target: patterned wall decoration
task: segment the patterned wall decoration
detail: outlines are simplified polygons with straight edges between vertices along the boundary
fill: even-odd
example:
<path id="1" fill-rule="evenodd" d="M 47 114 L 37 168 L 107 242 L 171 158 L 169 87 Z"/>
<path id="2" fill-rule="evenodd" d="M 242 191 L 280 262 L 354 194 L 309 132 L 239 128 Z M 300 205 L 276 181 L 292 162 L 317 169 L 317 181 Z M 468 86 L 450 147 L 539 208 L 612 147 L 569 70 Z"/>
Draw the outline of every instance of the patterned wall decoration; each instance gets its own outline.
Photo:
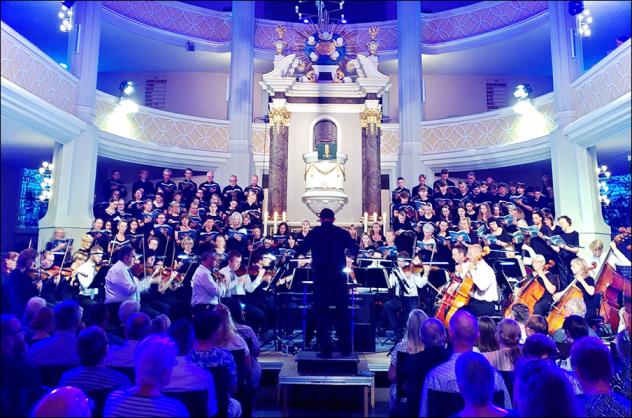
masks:
<path id="1" fill-rule="evenodd" d="M 125 17 L 156 28 L 208 41 L 221 43 L 230 42 L 232 26 L 231 14 L 209 10 L 199 12 L 183 7 L 174 7 L 171 2 L 151 1 L 117 1 L 107 0 L 102 2 L 106 8 Z"/>
<path id="2" fill-rule="evenodd" d="M 252 125 L 252 150 L 253 154 L 265 154 L 269 153 L 270 148 L 269 127 L 270 125 L 266 124 L 256 123 Z"/>
<path id="3" fill-rule="evenodd" d="M 188 116 L 155 110 L 140 106 L 140 111 L 132 115 L 119 114 L 115 110 L 115 98 L 99 92 L 96 103 L 96 124 L 101 130 L 122 136 L 162 145 L 173 146 L 189 149 L 197 149 L 209 151 L 227 152 L 229 144 L 229 132 L 230 122 L 188 117 Z"/>
<path id="4" fill-rule="evenodd" d="M 78 80 L 72 75 L 43 54 L 39 49 L 3 23 L 2 28 L 0 44 L 1 70 L 1 76 L 7 79 L 51 104 L 69 113 L 74 114 L 76 106 Z"/>
<path id="5" fill-rule="evenodd" d="M 438 14 L 437 16 L 425 15 L 422 21 L 422 44 L 438 44 L 474 36 L 504 28 L 544 13 L 548 8 L 547 1 L 540 0 L 538 1 L 512 1 L 486 2 L 488 6 L 472 11 L 466 11 L 462 13 L 449 16 Z"/>
<path id="6" fill-rule="evenodd" d="M 492 147 L 536 138 L 547 134 L 556 127 L 552 117 L 553 111 L 552 94 L 538 104 L 538 113 L 530 117 L 526 117 L 515 114 L 512 108 L 506 108 L 496 111 L 450 120 L 435 121 L 423 123 L 421 128 L 422 150 L 425 154 L 480 148 Z"/>
<path id="7" fill-rule="evenodd" d="M 381 149 L 380 151 L 381 155 L 398 155 L 399 153 L 400 142 L 399 133 L 399 124 L 381 124 Z"/>
<path id="8" fill-rule="evenodd" d="M 628 40 L 628 45 L 621 51 L 612 53 L 576 81 L 573 85 L 573 100 L 577 118 L 585 115 L 593 111 L 631 91 L 631 48 Z"/>

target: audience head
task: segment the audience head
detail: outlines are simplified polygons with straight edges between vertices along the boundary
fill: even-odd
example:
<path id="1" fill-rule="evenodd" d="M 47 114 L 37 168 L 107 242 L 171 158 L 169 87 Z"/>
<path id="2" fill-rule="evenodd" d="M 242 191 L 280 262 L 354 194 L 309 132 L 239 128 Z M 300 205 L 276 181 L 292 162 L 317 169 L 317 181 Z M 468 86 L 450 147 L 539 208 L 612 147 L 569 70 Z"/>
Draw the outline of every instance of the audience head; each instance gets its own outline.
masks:
<path id="1" fill-rule="evenodd" d="M 82 366 L 91 367 L 99 366 L 104 360 L 108 350 L 108 342 L 106 334 L 104 330 L 96 326 L 92 326 L 83 330 L 79 335 L 77 345 L 77 353 Z"/>
<path id="2" fill-rule="evenodd" d="M 54 314 L 53 310 L 47 307 L 43 307 L 38 311 L 30 322 L 29 327 L 35 332 L 43 332 L 49 335 L 55 329 Z"/>
<path id="3" fill-rule="evenodd" d="M 136 385 L 142 387 L 157 388 L 159 389 L 168 385 L 171 377 L 171 373 L 176 362 L 176 357 L 177 351 L 174 343 L 167 337 L 155 335 L 151 335 L 140 342 L 135 352 L 135 357 Z"/>
<path id="4" fill-rule="evenodd" d="M 421 325 L 421 338 L 425 348 L 436 347 L 445 347 L 447 337 L 445 328 L 442 322 L 435 318 L 427 318 Z"/>
<path id="5" fill-rule="evenodd" d="M 154 334 L 165 335 L 167 332 L 171 324 L 171 322 L 168 316 L 164 314 L 160 314 L 155 318 L 151 321 L 150 334 Z"/>
<path id="6" fill-rule="evenodd" d="M 55 324 L 57 331 L 76 331 L 81 321 L 82 313 L 82 309 L 76 300 L 65 300 L 54 307 Z"/>
<path id="7" fill-rule="evenodd" d="M 517 411 L 519 416 L 530 417 L 578 417 L 584 415 L 576 397 L 568 376 L 550 360 L 528 360 L 519 363 L 515 373 L 513 406 Z"/>
<path id="8" fill-rule="evenodd" d="M 33 411 L 33 417 L 91 417 L 90 403 L 86 395 L 80 389 L 70 386 L 66 386 L 54 389 L 43 397 L 37 404 Z"/>
<path id="9" fill-rule="evenodd" d="M 450 321 L 450 338 L 455 352 L 462 352 L 471 351 L 477 341 L 479 333 L 478 323 L 476 318 L 473 314 L 466 310 L 460 308 L 452 317 Z"/>
<path id="10" fill-rule="evenodd" d="M 416 348 L 420 350 L 423 346 L 420 334 L 422 323 L 429 318 L 424 311 L 420 309 L 413 309 L 408 316 L 407 325 L 407 329 L 406 338 L 408 345 Z"/>
<path id="11" fill-rule="evenodd" d="M 556 359 L 558 352 L 554 340 L 543 334 L 537 333 L 528 337 L 523 346 L 523 355 L 529 359 L 549 359 L 553 360 Z"/>
<path id="12" fill-rule="evenodd" d="M 177 356 L 185 356 L 192 350 L 195 335 L 193 326 L 189 320 L 183 319 L 176 320 L 169 328 L 168 333 L 175 344 L 177 348 Z"/>
<path id="13" fill-rule="evenodd" d="M 148 315 L 142 312 L 138 312 L 131 315 L 126 322 L 125 327 L 125 335 L 127 340 L 133 340 L 140 341 L 144 339 L 150 332 L 151 325 L 151 321 Z"/>
<path id="14" fill-rule="evenodd" d="M 528 306 L 522 303 L 515 303 L 511 309 L 511 317 L 517 322 L 524 325 L 529 318 L 530 313 Z"/>
<path id="15" fill-rule="evenodd" d="M 585 317 L 587 310 L 586 305 L 583 298 L 577 297 L 569 300 L 566 304 L 565 308 L 569 315 L 574 315 L 582 317 Z"/>
<path id="16" fill-rule="evenodd" d="M 535 314 L 535 315 L 530 316 L 525 325 L 526 333 L 528 337 L 535 334 L 539 334 L 548 335 L 548 324 L 546 320 L 543 316 Z"/>
<path id="17" fill-rule="evenodd" d="M 88 307 L 85 320 L 87 326 L 96 326 L 106 330 L 109 320 L 109 315 L 107 307 L 104 303 L 94 303 Z"/>
<path id="18" fill-rule="evenodd" d="M 517 322 L 512 319 L 506 318 L 501 320 L 496 329 L 496 338 L 501 348 L 509 349 L 508 355 L 511 362 L 514 366 L 521 354 L 521 350 L 519 344 L 521 336 L 521 330 Z"/>
<path id="19" fill-rule="evenodd" d="M 29 324 L 33 319 L 39 310 L 46 306 L 46 300 L 38 296 L 34 296 L 29 299 L 26 305 L 24 315 L 24 323 Z"/>
<path id="20" fill-rule="evenodd" d="M 33 248 L 29 248 L 22 250 L 19 254 L 16 263 L 16 268 L 21 271 L 25 271 L 25 270 L 33 268 L 35 264 L 35 260 L 37 259 L 38 255 L 37 251 Z"/>
<path id="21" fill-rule="evenodd" d="M 220 327 L 222 320 L 221 315 L 217 311 L 208 309 L 202 311 L 195 315 L 193 323 L 196 339 L 202 341 L 210 341 L 217 332 Z"/>
<path id="22" fill-rule="evenodd" d="M 118 316 L 121 323 L 125 324 L 131 315 L 140 311 L 140 302 L 128 300 L 121 303 L 118 312 Z"/>
<path id="23" fill-rule="evenodd" d="M 589 324 L 584 318 L 577 315 L 572 315 L 564 319 L 563 328 L 565 332 L 566 336 L 566 340 L 571 343 L 589 335 Z"/>
<path id="24" fill-rule="evenodd" d="M 22 358 L 26 353 L 26 346 L 22 326 L 19 320 L 14 316 L 10 314 L 3 314 L 0 318 L 0 328 L 2 356 L 12 358 Z"/>
<path id="25" fill-rule="evenodd" d="M 620 359 L 629 365 L 631 362 L 632 353 L 630 337 L 629 330 L 625 330 L 618 333 L 616 337 L 616 351 Z"/>
<path id="26" fill-rule="evenodd" d="M 582 337 L 574 343 L 571 349 L 571 354 L 570 358 L 572 367 L 575 371 L 584 391 L 584 392 L 603 391 L 608 392 L 613 373 L 613 368 L 610 351 L 599 337 Z M 601 390 L 597 389 L 601 386 Z"/>
<path id="27" fill-rule="evenodd" d="M 455 373 L 459 390 L 464 400 L 466 405 L 470 405 L 483 407 L 491 403 L 495 388 L 495 380 L 494 369 L 486 358 L 482 354 L 474 352 L 466 352 L 458 357 L 455 364 Z"/>
<path id="28" fill-rule="evenodd" d="M 489 352 L 494 351 L 499 349 L 498 342 L 496 338 L 496 324 L 494 320 L 488 316 L 481 316 L 478 320 L 479 332 L 478 343 L 478 347 L 480 352 Z"/>

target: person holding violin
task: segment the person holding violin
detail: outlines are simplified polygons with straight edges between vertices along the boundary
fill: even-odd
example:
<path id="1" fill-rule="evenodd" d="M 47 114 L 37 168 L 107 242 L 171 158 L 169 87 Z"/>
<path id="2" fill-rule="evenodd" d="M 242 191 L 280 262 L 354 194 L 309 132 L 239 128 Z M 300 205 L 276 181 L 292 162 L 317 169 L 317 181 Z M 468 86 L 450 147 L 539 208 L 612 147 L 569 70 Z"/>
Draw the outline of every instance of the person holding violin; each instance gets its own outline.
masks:
<path id="1" fill-rule="evenodd" d="M 119 248 L 115 254 L 118 260 L 109 270 L 105 278 L 105 304 L 120 303 L 129 300 L 140 302 L 140 293 L 149 289 L 152 283 L 159 283 L 160 279 L 159 277 L 146 280 L 140 280 L 132 275 L 130 268 L 133 266 L 136 255 L 134 250 L 130 245 L 126 245 Z"/>
<path id="2" fill-rule="evenodd" d="M 53 253 L 49 251 L 43 251 L 40 255 L 40 260 L 38 269 L 36 271 L 36 280 L 41 281 L 41 285 L 40 296 L 46 300 L 48 305 L 53 306 L 64 299 L 64 289 L 67 284 L 67 280 L 62 280 L 61 269 L 55 264 L 55 257 Z"/>
<path id="3" fill-rule="evenodd" d="M 73 281 L 79 283 L 79 291 L 78 302 L 85 308 L 94 303 L 93 299 L 99 292 L 99 288 L 90 288 L 93 282 L 97 272 L 101 266 L 104 252 L 100 246 L 95 246 L 90 249 L 90 255 L 89 259 L 78 267 L 73 274 Z"/>
<path id="4" fill-rule="evenodd" d="M 404 251 L 398 252 L 397 265 L 391 272 L 388 279 L 388 284 L 390 289 L 394 289 L 395 295 L 392 299 L 385 303 L 384 307 L 390 327 L 397 335 L 401 335 L 404 330 L 404 326 L 410 312 L 419 307 L 419 289 L 424 287 L 428 281 L 428 276 L 429 266 L 422 266 L 421 261 L 417 255 L 411 264 L 409 252 Z M 421 271 L 423 271 L 424 275 L 420 275 Z"/>
<path id="5" fill-rule="evenodd" d="M 484 258 L 483 248 L 478 243 L 468 246 L 467 257 L 469 261 L 466 274 L 471 277 L 476 289 L 472 295 L 469 304 L 476 312 L 477 316 L 489 316 L 497 313 L 496 306 L 499 300 L 498 286 L 494 270 L 487 263 Z"/>
<path id="6" fill-rule="evenodd" d="M 533 308 L 533 313 L 536 315 L 547 316 L 551 308 L 551 304 L 553 303 L 553 296 L 559 287 L 559 280 L 556 275 L 552 274 L 549 270 L 551 264 L 547 264 L 544 255 L 536 254 L 532 259 L 533 276 L 545 290 L 542 296 Z"/>
<path id="7" fill-rule="evenodd" d="M 200 263 L 194 273 L 192 280 L 192 289 L 191 304 L 194 314 L 206 309 L 211 308 L 219 304 L 220 299 L 224 297 L 225 293 L 225 288 L 219 284 L 223 278 L 216 270 L 216 260 L 212 251 L 205 251 L 200 257 Z"/>
<path id="8" fill-rule="evenodd" d="M 12 272 L 4 284 L 2 291 L 2 300 L 3 304 L 2 311 L 6 313 L 13 313 L 18 317 L 22 317 L 28 300 L 34 296 L 38 296 L 41 285 L 41 281 L 33 279 L 38 276 L 35 267 L 35 261 L 38 255 L 36 249 L 28 248 L 19 253 L 16 263 L 16 267 Z"/>
<path id="9" fill-rule="evenodd" d="M 571 261 L 570 266 L 574 278 L 574 282 L 582 293 L 582 297 L 586 306 L 586 314 L 585 318 L 590 324 L 590 320 L 594 318 L 598 315 L 599 301 L 595 293 L 595 282 L 590 272 L 595 268 L 593 267 L 589 267 L 585 260 L 581 258 L 575 258 Z"/>

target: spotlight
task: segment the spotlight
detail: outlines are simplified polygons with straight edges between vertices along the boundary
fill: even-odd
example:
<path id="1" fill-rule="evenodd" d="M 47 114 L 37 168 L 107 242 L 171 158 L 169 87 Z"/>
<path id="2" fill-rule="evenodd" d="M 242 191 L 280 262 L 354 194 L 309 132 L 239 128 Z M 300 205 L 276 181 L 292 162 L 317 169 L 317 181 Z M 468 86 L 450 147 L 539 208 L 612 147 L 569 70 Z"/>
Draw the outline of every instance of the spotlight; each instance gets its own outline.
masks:
<path id="1" fill-rule="evenodd" d="M 136 83 L 132 81 L 122 81 L 119 87 L 120 92 L 125 96 L 128 96 L 132 94 L 135 90 Z"/>
<path id="2" fill-rule="evenodd" d="M 534 107 L 529 99 L 519 100 L 513 107 L 513 110 L 517 113 L 521 115 L 525 115 L 531 113 L 534 109 Z"/>
<path id="3" fill-rule="evenodd" d="M 42 163 L 42 167 L 47 168 L 49 165 L 50 164 L 46 161 L 43 161 Z"/>
<path id="4" fill-rule="evenodd" d="M 522 100 L 524 99 L 528 99 L 533 91 L 530 85 L 528 84 L 519 84 L 514 90 L 514 94 L 513 92 L 514 97 L 515 97 Z"/>
<path id="5" fill-rule="evenodd" d="M 138 106 L 134 101 L 130 99 L 125 97 L 121 97 L 119 103 L 118 107 L 124 112 L 127 113 L 136 113 L 140 110 Z"/>
<path id="6" fill-rule="evenodd" d="M 308 24 L 309 22 L 309 21 L 306 17 L 303 21 L 303 23 Z"/>

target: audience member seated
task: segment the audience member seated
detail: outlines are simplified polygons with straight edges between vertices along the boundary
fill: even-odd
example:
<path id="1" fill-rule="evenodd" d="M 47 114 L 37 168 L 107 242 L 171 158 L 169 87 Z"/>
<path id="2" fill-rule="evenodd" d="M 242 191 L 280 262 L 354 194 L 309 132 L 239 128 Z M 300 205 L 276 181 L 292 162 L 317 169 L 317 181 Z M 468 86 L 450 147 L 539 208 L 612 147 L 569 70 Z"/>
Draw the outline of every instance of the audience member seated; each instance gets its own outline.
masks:
<path id="1" fill-rule="evenodd" d="M 91 417 L 90 401 L 87 397 L 80 389 L 69 386 L 65 386 L 53 390 L 42 398 L 35 407 L 33 413 L 33 417 Z"/>
<path id="2" fill-rule="evenodd" d="M 533 360 L 536 359 L 548 359 L 553 361 L 556 359 L 558 352 L 555 343 L 552 339 L 545 335 L 538 333 L 528 337 L 522 348 L 522 353 L 524 358 Z"/>
<path id="3" fill-rule="evenodd" d="M 429 318 L 424 320 L 420 327 L 421 339 L 423 346 L 423 350 L 414 354 L 405 359 L 403 369 L 404 391 L 407 397 L 406 416 L 414 416 L 419 412 L 421 391 L 426 376 L 431 369 L 448 360 L 451 354 L 451 349 L 446 348 L 447 336 L 445 328 L 441 322 L 435 318 Z"/>
<path id="4" fill-rule="evenodd" d="M 151 321 L 148 315 L 142 312 L 138 312 L 132 314 L 127 320 L 125 327 L 125 343 L 121 346 L 111 347 L 106 357 L 105 364 L 111 367 L 133 367 L 135 351 L 140 342 L 149 334 Z"/>
<path id="5" fill-rule="evenodd" d="M 212 368 L 221 366 L 226 368 L 230 377 L 229 392 L 233 395 L 237 390 L 237 368 L 233 356 L 227 351 L 215 345 L 214 341 L 219 338 L 217 334 L 221 333 L 222 316 L 219 312 L 206 309 L 200 312 L 194 317 L 194 324 L 195 338 L 193 348 L 189 356 L 189 360 L 193 363 L 203 368 Z M 238 401 L 231 397 L 229 401 L 228 415 L 232 417 L 236 417 L 241 415 L 241 406 Z"/>
<path id="6" fill-rule="evenodd" d="M 237 333 L 231 318 L 230 312 L 227 306 L 219 303 L 214 310 L 219 313 L 222 320 L 218 332 L 214 335 L 213 342 L 216 347 L 229 351 L 240 350 L 244 350 L 245 356 L 245 369 L 244 371 L 247 376 L 251 376 L 252 370 L 252 363 L 249 349 L 244 339 Z"/>
<path id="7" fill-rule="evenodd" d="M 526 324 L 530 316 L 530 314 L 528 306 L 522 303 L 515 303 L 511 308 L 510 314 L 510 318 L 516 321 L 520 328 L 521 333 L 520 337 L 519 344 L 523 344 L 526 340 L 527 336 L 526 331 Z"/>
<path id="8" fill-rule="evenodd" d="M 171 327 L 171 322 L 168 316 L 164 314 L 160 314 L 151 321 L 150 334 L 163 335 L 167 335 L 167 330 L 168 332 L 170 325 Z"/>
<path id="9" fill-rule="evenodd" d="M 515 365 L 521 354 L 521 350 L 519 345 L 519 341 L 521 337 L 521 330 L 517 322 L 512 319 L 505 318 L 496 326 L 496 338 L 500 349 L 490 352 L 484 353 L 485 356 L 495 369 L 499 371 L 514 371 Z"/>
<path id="10" fill-rule="evenodd" d="M 136 301 L 127 300 L 122 303 L 121 304 L 118 310 L 118 319 L 120 323 L 116 328 L 112 329 L 112 333 L 116 335 L 121 338 L 125 338 L 125 325 L 127 321 L 132 314 L 140 312 L 140 302 Z"/>
<path id="11" fill-rule="evenodd" d="M 176 348 L 172 341 L 168 338 L 155 335 L 151 335 L 138 344 L 134 362 L 136 377 L 135 386 L 125 390 L 113 392 L 106 401 L 104 412 L 104 417 L 188 417 L 189 413 L 185 406 L 179 401 L 162 394 L 160 390 L 169 385 L 172 371 L 176 361 Z M 149 318 L 147 317 L 148 322 L 147 329 L 149 328 Z M 127 321 L 134 321 L 133 317 Z"/>
<path id="12" fill-rule="evenodd" d="M 450 321 L 449 334 L 454 352 L 447 361 L 429 372 L 424 382 L 419 415 L 423 417 L 428 416 L 428 390 L 443 392 L 458 393 L 459 389 L 456 381 L 455 366 L 456 361 L 461 354 L 472 351 L 475 344 L 478 338 L 479 331 L 476 317 L 466 310 L 461 309 L 454 314 Z M 511 408 L 511 400 L 502 377 L 496 371 L 494 374 L 494 392 L 500 391 L 504 392 L 504 403 L 503 407 L 507 409 Z"/>
<path id="13" fill-rule="evenodd" d="M 615 371 L 612 383 L 613 391 L 622 395 L 628 399 L 632 399 L 632 390 L 631 386 L 632 382 L 631 374 L 632 363 L 631 358 L 632 354 L 632 350 L 630 342 L 630 335 L 628 330 L 625 330 L 618 333 L 616 339 L 616 343 L 614 351 L 617 355 L 615 365 Z"/>
<path id="14" fill-rule="evenodd" d="M 25 328 L 25 337 L 28 342 L 31 338 L 31 332 L 30 326 L 31 322 L 41 308 L 46 307 L 46 300 L 38 296 L 35 296 L 30 298 L 27 302 L 22 320 L 22 323 Z"/>
<path id="15" fill-rule="evenodd" d="M 611 390 L 611 382 L 613 371 L 610 351 L 598 337 L 584 337 L 574 342 L 571 351 L 571 363 L 581 384 L 583 391 L 581 398 L 587 417 L 629 417 L 632 412 L 630 400 Z"/>
<path id="16" fill-rule="evenodd" d="M 496 336 L 496 323 L 493 319 L 488 316 L 482 316 L 478 318 L 479 334 L 478 341 L 476 346 L 479 352 L 484 353 L 496 351 L 499 347 Z"/>
<path id="17" fill-rule="evenodd" d="M 547 321 L 543 316 L 535 314 L 530 316 L 525 325 L 526 335 L 527 333 L 527 338 L 531 336 L 536 334 L 540 334 L 548 336 L 548 325 Z"/>
<path id="18" fill-rule="evenodd" d="M 106 332 L 107 340 L 109 346 L 119 346 L 124 344 L 124 340 L 118 336 L 108 331 L 109 329 L 109 313 L 105 303 L 92 303 L 87 309 L 85 321 L 87 327 L 94 326 L 98 327 Z"/>
<path id="19" fill-rule="evenodd" d="M 25 361 L 26 348 L 22 324 L 15 316 L 6 313 L 0 317 L 1 352 L 2 350 L 1 367 L 2 383 L 0 389 L 0 416 L 4 417 L 19 416 L 26 416 L 31 406 L 43 394 L 39 370 Z"/>
<path id="20" fill-rule="evenodd" d="M 245 321 L 243 310 L 239 308 L 237 304 L 232 304 L 229 308 L 230 311 L 231 323 L 235 330 L 246 342 L 250 351 L 251 359 L 251 366 L 252 370 L 251 377 L 252 386 L 256 388 L 259 387 L 261 376 L 261 366 L 258 360 L 260 353 L 261 344 L 256 334 L 252 328 L 244 323 Z"/>
<path id="21" fill-rule="evenodd" d="M 218 410 L 217 403 L 215 396 L 215 385 L 212 374 L 206 370 L 191 362 L 188 357 L 192 349 L 195 335 L 193 327 L 189 320 L 181 319 L 173 323 L 168 330 L 169 335 L 176 345 L 177 350 L 176 363 L 172 371 L 170 383 L 161 390 L 164 392 L 173 392 L 208 390 L 208 416 L 212 416 L 216 414 Z"/>
<path id="22" fill-rule="evenodd" d="M 76 300 L 66 300 L 55 306 L 54 311 L 55 327 L 56 329 L 52 336 L 33 344 L 30 348 L 27 355 L 27 361 L 32 364 L 38 366 L 73 366 L 79 364 L 79 359 L 77 355 L 77 340 L 76 333 L 80 325 L 82 314 L 82 309 Z"/>
<path id="23" fill-rule="evenodd" d="M 560 350 L 560 357 L 557 363 L 561 368 L 568 371 L 572 371 L 572 368 L 570 364 L 570 349 L 575 341 L 579 339 L 590 335 L 590 328 L 588 322 L 583 317 L 576 315 L 572 315 L 564 319 L 562 328 L 565 338 L 558 346 Z"/>
<path id="24" fill-rule="evenodd" d="M 77 350 L 80 366 L 67 371 L 62 376 L 60 382 L 60 386 L 72 386 L 80 389 L 86 393 L 97 390 L 114 389 L 125 388 L 131 386 L 128 377 L 114 370 L 104 366 L 104 360 L 108 350 L 108 342 L 106 334 L 104 330 L 96 326 L 85 328 L 78 337 Z"/>
<path id="25" fill-rule="evenodd" d="M 523 360 L 518 363 L 514 385 L 514 406 L 518 416 L 525 417 L 582 417 L 583 413 L 580 403 L 575 395 L 571 384 L 565 373 L 550 360 Z"/>
<path id="26" fill-rule="evenodd" d="M 30 338 L 28 341 L 29 347 L 42 340 L 49 338 L 52 332 L 55 330 L 54 315 L 53 309 L 46 307 L 44 307 L 38 310 L 38 311 L 30 322 Z"/>
<path id="27" fill-rule="evenodd" d="M 464 400 L 465 408 L 456 415 L 458 417 L 502 417 L 508 414 L 507 410 L 495 406 L 492 402 L 495 389 L 495 373 L 493 368 L 484 355 L 474 352 L 467 352 L 459 356 L 455 364 L 455 372 L 458 386 L 460 393 Z"/>

